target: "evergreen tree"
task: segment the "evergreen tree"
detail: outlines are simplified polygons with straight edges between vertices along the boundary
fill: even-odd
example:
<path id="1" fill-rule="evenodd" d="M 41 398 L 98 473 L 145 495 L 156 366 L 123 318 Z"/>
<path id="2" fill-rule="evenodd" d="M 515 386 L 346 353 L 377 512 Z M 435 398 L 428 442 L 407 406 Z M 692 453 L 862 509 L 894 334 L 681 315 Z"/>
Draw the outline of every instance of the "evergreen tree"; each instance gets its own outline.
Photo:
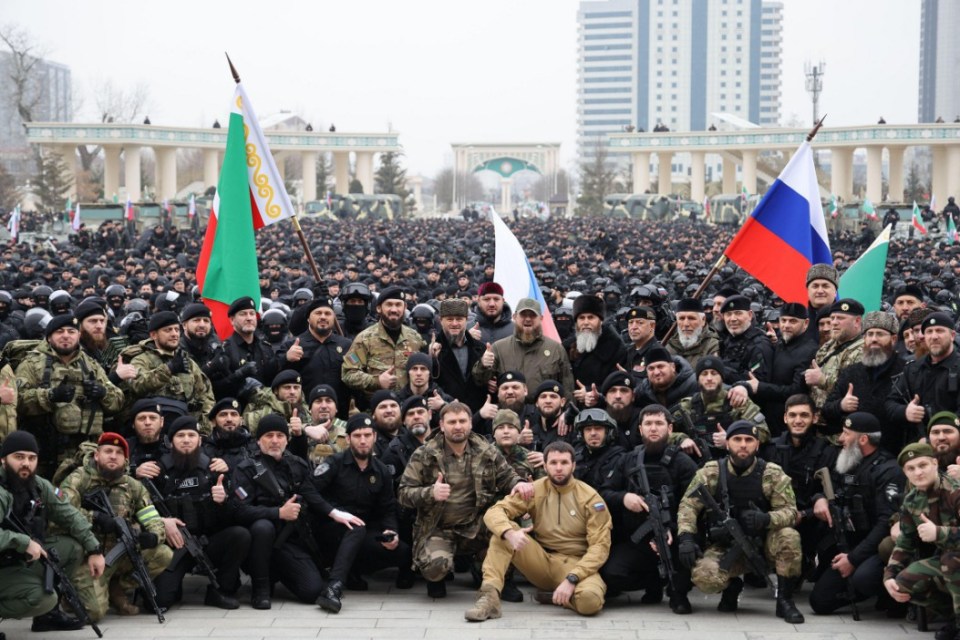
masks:
<path id="1" fill-rule="evenodd" d="M 914 162 L 910 167 L 904 187 L 904 203 L 911 203 L 915 201 L 920 205 L 928 199 L 928 189 L 921 179 L 917 165 Z M 896 201 L 899 199 L 897 194 L 890 194 L 891 200 Z"/>
<path id="2" fill-rule="evenodd" d="M 21 191 L 16 184 L 16 179 L 6 169 L 1 163 L 0 165 L 0 208 L 13 209 L 19 201 L 21 196 Z"/>
<path id="3" fill-rule="evenodd" d="M 40 159 L 38 165 L 38 172 L 33 183 L 33 192 L 40 202 L 42 207 L 49 211 L 62 211 L 65 206 L 67 197 L 73 186 L 66 163 L 59 153 L 44 153 Z"/>
<path id="4" fill-rule="evenodd" d="M 380 163 L 375 175 L 375 193 L 388 194 L 394 194 L 400 196 L 405 202 L 409 192 L 406 188 L 406 170 L 400 167 L 399 162 L 399 158 L 400 154 L 392 152 L 387 152 L 380 155 Z"/>
<path id="5" fill-rule="evenodd" d="M 602 141 L 598 139 L 594 146 L 595 154 L 592 161 L 584 162 L 581 166 L 581 187 L 577 202 L 578 213 L 583 216 L 603 215 L 604 211 L 604 203 L 607 195 L 614 192 L 616 184 L 617 172 L 609 163 L 606 149 Z"/>
<path id="6" fill-rule="evenodd" d="M 351 194 L 363 194 L 363 187 L 361 182 L 356 178 L 352 178 L 349 184 L 348 193 Z"/>
<path id="7" fill-rule="evenodd" d="M 331 182 L 332 164 L 325 154 L 320 154 L 317 165 L 316 184 L 317 200 L 326 200 L 327 191 L 331 189 Z"/>

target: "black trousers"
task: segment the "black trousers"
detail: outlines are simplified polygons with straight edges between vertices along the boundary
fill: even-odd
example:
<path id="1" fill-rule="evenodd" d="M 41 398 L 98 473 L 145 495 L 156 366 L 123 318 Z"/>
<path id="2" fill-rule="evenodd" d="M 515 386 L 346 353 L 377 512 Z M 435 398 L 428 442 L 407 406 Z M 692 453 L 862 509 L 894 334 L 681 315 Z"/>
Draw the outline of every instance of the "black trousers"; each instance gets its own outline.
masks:
<path id="1" fill-rule="evenodd" d="M 383 531 L 354 526 L 352 530 L 328 518 L 328 522 L 321 523 L 317 534 L 321 548 L 328 551 L 331 564 L 330 582 L 345 582 L 350 572 L 369 573 L 390 567 L 398 567 L 402 570 L 410 571 L 412 560 L 411 546 L 401 540 L 395 549 L 389 550 L 374 538 Z"/>
<path id="2" fill-rule="evenodd" d="M 610 592 L 614 593 L 667 586 L 659 575 L 659 557 L 645 540 L 638 545 L 628 540 L 614 543 L 607 561 L 601 569 L 600 573 Z M 687 594 L 691 589 L 690 573 L 680 565 L 674 544 L 670 546 L 674 573 L 674 580 L 678 593 Z"/>
<path id="3" fill-rule="evenodd" d="M 319 570 L 309 553 L 298 541 L 289 539 L 278 548 L 273 548 L 278 530 L 272 520 L 260 519 L 250 525 L 251 545 L 245 568 L 253 580 L 267 580 L 272 584 L 279 581 L 301 601 L 307 603 L 313 603 L 322 591 L 325 585 Z"/>
<path id="4" fill-rule="evenodd" d="M 216 571 L 216 576 L 222 591 L 228 593 L 235 593 L 240 587 L 240 568 L 248 553 L 251 541 L 251 533 L 243 526 L 232 526 L 208 536 L 208 543 L 204 549 Z M 186 574 L 194 568 L 197 561 L 186 551 L 175 556 L 175 561 L 154 580 L 157 591 L 157 601 L 159 606 L 168 608 L 182 599 L 182 582 Z"/>
<path id="5" fill-rule="evenodd" d="M 814 585 L 809 597 L 810 605 L 814 612 L 821 615 L 829 614 L 851 603 L 847 590 L 847 580 L 851 581 L 857 602 L 862 601 L 881 594 L 885 589 L 882 583 L 882 577 L 885 564 L 878 555 L 872 556 L 855 568 L 849 578 L 843 578 L 837 570 L 828 566 L 832 556 L 823 555 L 820 560 L 827 563 L 827 568 L 820 576 Z"/>

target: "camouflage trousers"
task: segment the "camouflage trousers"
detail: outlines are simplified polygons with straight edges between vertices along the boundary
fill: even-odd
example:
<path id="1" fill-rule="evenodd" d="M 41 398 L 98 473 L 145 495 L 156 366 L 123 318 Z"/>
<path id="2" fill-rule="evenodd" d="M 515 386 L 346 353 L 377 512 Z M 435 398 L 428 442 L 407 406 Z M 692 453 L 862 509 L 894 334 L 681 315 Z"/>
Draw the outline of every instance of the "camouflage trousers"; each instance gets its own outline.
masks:
<path id="1" fill-rule="evenodd" d="M 530 539 L 522 549 L 514 551 L 506 540 L 491 536 L 486 557 L 483 563 L 483 583 L 491 585 L 496 588 L 498 592 L 502 591 L 505 575 L 511 565 L 515 566 L 531 584 L 541 591 L 553 591 L 578 564 L 579 558 L 558 553 L 546 551 L 536 540 Z M 581 615 L 594 615 L 603 608 L 606 586 L 598 572 L 580 580 L 577 584 L 572 597 L 566 607 L 575 611 Z"/>
<path id="2" fill-rule="evenodd" d="M 748 564 L 742 556 L 736 559 L 727 571 L 719 567 L 722 560 L 730 549 L 727 545 L 710 545 L 706 550 L 703 558 L 698 560 L 692 571 L 692 582 L 704 593 L 719 593 L 727 587 L 731 578 L 746 574 L 749 570 Z M 775 566 L 776 575 L 783 577 L 795 577 L 801 574 L 802 553 L 799 533 L 794 528 L 785 528 L 768 532 L 764 541 L 763 548 L 767 561 Z"/>
<path id="3" fill-rule="evenodd" d="M 437 582 L 443 580 L 447 574 L 454 570 L 454 557 L 458 555 L 465 555 L 476 556 L 481 559 L 486 550 L 490 532 L 482 525 L 475 538 L 470 538 L 459 535 L 456 531 L 448 529 L 436 529 L 421 543 L 416 545 L 417 551 L 414 561 L 415 568 L 419 570 L 423 578 L 430 582 Z"/>
<path id="4" fill-rule="evenodd" d="M 896 579 L 899 589 L 910 594 L 912 603 L 924 606 L 936 613 L 948 618 L 960 614 L 960 552 L 945 552 L 940 555 L 913 562 L 897 575 Z"/>
<path id="5" fill-rule="evenodd" d="M 0 569 L 0 618 L 25 618 L 39 616 L 52 610 L 58 603 L 57 593 L 46 593 L 43 588 L 43 582 L 45 570 L 43 563 L 35 562 L 30 565 L 20 562 L 13 566 Z M 89 577 L 89 570 L 86 565 L 80 563 L 83 556 L 81 545 L 69 536 L 48 536 L 45 546 L 56 549 L 61 560 L 61 565 L 69 576 L 76 570 L 85 571 Z"/>
<path id="6" fill-rule="evenodd" d="M 126 555 L 104 570 L 104 574 L 94 580 L 85 566 L 80 566 L 73 575 L 73 582 L 84 605 L 88 610 L 93 621 L 98 621 L 104 616 L 109 606 L 109 587 L 111 580 L 116 579 L 125 591 L 130 591 L 138 586 L 133 574 L 133 570 L 129 559 Z M 166 545 L 162 544 L 152 549 L 141 549 L 141 555 L 150 577 L 154 578 L 164 571 L 173 559 L 173 550 Z"/>

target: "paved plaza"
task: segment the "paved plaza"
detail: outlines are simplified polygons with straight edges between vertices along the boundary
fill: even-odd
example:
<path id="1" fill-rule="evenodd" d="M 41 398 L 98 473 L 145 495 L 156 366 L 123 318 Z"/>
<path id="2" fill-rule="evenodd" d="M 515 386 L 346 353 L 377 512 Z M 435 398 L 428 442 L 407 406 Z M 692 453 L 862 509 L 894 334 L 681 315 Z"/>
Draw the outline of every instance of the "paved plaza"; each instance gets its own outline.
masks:
<path id="1" fill-rule="evenodd" d="M 503 603 L 503 618 L 480 623 L 465 622 L 463 614 L 476 598 L 468 574 L 458 574 L 455 582 L 448 582 L 448 597 L 439 601 L 427 598 L 424 583 L 418 582 L 412 590 L 396 590 L 389 579 L 372 579 L 369 592 L 345 592 L 343 611 L 331 615 L 314 606 L 289 601 L 279 586 L 271 611 L 257 611 L 249 608 L 249 587 L 245 584 L 240 593 L 242 607 L 232 612 L 201 606 L 205 581 L 199 577 L 187 577 L 185 603 L 170 609 L 162 626 L 149 614 L 127 619 L 111 613 L 100 624 L 105 639 L 213 638 L 302 640 L 307 638 L 409 640 L 511 640 L 569 638 L 659 640 L 871 640 L 914 637 L 933 639 L 933 633 L 919 633 L 914 622 L 887 619 L 884 613 L 874 611 L 872 604 L 862 607 L 862 622 L 853 621 L 850 613 L 814 617 L 807 604 L 808 587 L 795 599 L 806 618 L 806 624 L 789 625 L 774 616 L 774 602 L 768 592 L 746 588 L 737 614 L 719 614 L 715 609 L 719 596 L 706 596 L 695 590 L 690 594 L 695 613 L 687 616 L 673 615 L 665 602 L 654 606 L 638 604 L 640 593 L 615 597 L 597 617 L 585 618 L 556 607 L 536 604 L 532 598 L 535 589 L 526 583 L 520 585 L 527 597 L 524 603 Z M 96 639 L 89 626 L 82 631 L 35 634 L 29 631 L 30 621 L 5 620 L 0 625 L 9 640 L 49 638 L 55 640 Z M 931 629 L 939 628 L 940 623 L 931 623 Z"/>

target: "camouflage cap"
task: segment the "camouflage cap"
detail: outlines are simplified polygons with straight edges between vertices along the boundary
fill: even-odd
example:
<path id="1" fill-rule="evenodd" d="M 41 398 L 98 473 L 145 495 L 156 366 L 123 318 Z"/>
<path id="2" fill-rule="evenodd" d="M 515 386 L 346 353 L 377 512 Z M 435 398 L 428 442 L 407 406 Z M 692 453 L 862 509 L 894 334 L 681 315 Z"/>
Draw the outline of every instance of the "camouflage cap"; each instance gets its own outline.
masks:
<path id="1" fill-rule="evenodd" d="M 519 431 L 521 428 L 520 419 L 516 412 L 509 409 L 501 409 L 497 411 L 492 423 L 492 427 L 494 431 L 500 426 L 505 425 L 509 425 L 514 427 Z"/>
<path id="2" fill-rule="evenodd" d="M 902 467 L 909 461 L 919 457 L 927 457 L 936 458 L 935 453 L 932 447 L 926 443 L 916 442 L 906 445 L 897 457 L 898 465 Z"/>

